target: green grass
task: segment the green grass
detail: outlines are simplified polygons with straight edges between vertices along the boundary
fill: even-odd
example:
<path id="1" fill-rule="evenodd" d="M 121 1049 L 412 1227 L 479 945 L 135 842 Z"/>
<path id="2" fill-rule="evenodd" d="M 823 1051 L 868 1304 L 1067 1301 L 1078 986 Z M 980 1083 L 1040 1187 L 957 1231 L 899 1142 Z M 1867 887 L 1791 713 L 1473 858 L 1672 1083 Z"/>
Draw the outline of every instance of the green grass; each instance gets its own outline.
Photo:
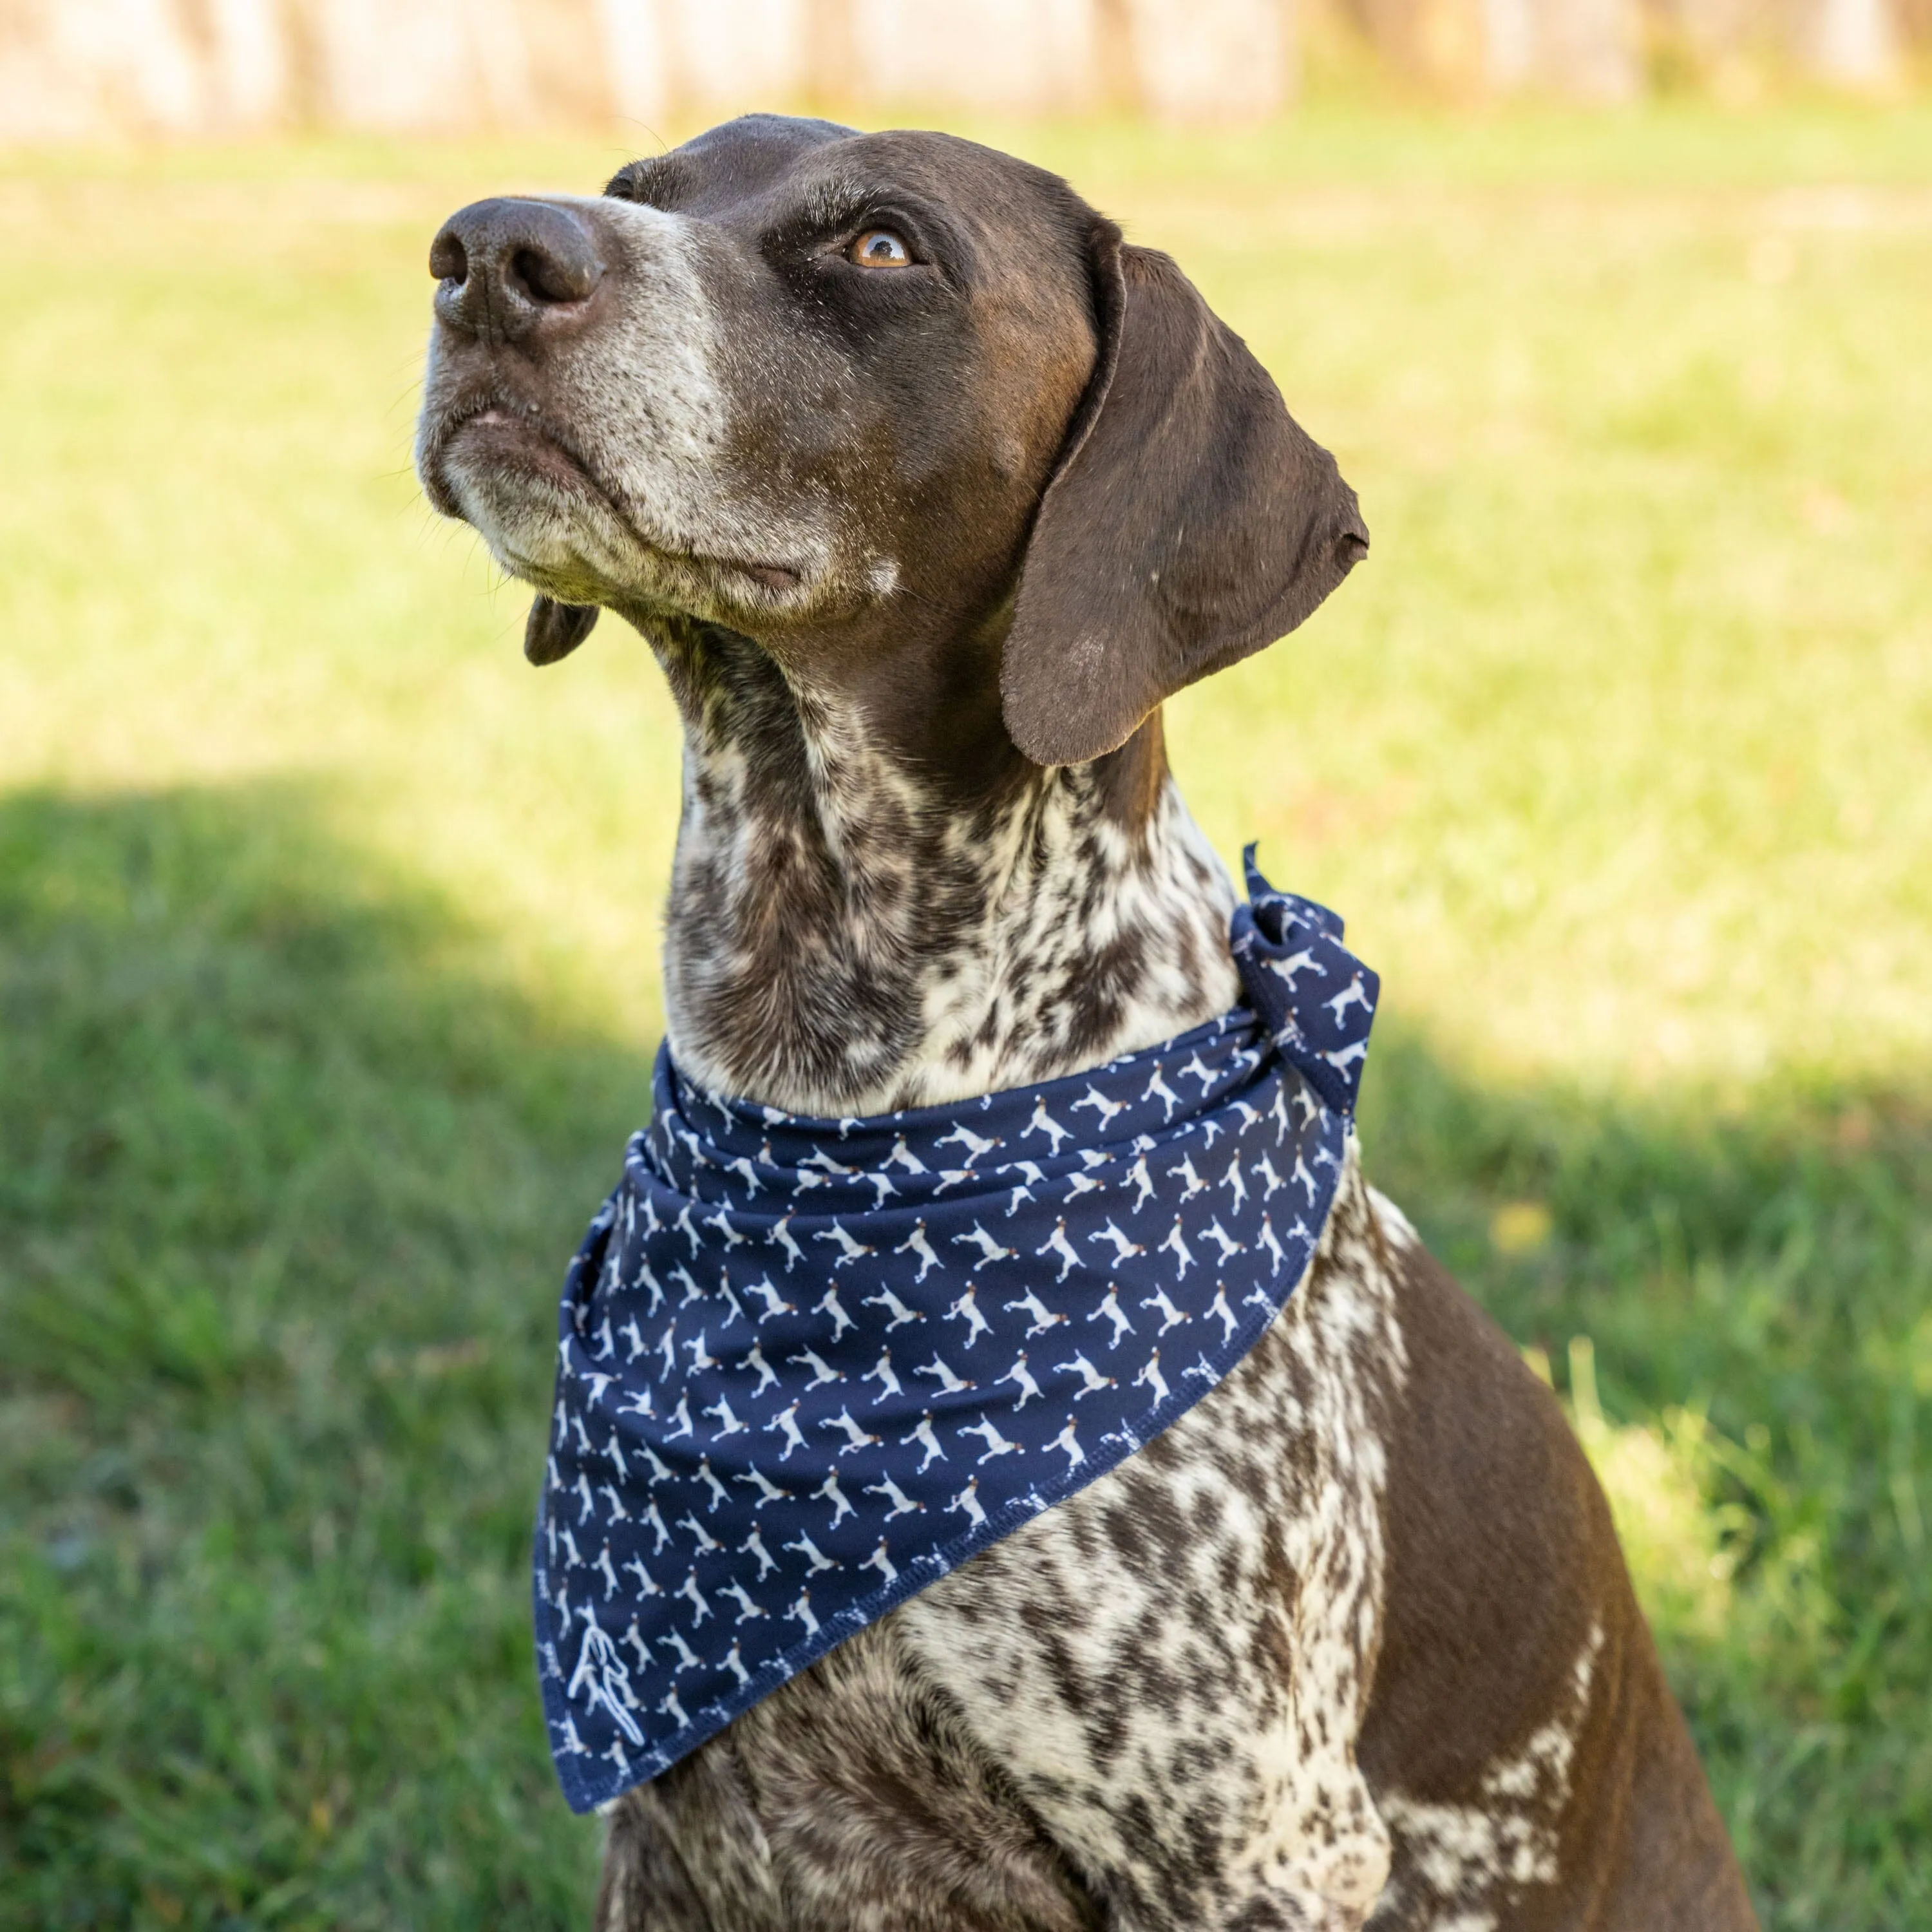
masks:
<path id="1" fill-rule="evenodd" d="M 675 724 L 644 651 L 615 629 L 542 676 L 520 662 L 521 599 L 418 502 L 406 464 L 430 232 L 449 206 L 508 184 L 593 185 L 621 149 L 556 142 L 494 146 L 357 143 L 11 158 L 0 177 L 15 270 L 0 328 L 0 1925 L 430 1926 L 567 1924 L 583 1916 L 596 1844 L 551 1787 L 527 1655 L 525 1556 L 560 1269 L 642 1111 L 658 1016 L 656 926 L 677 801 Z M 1768 1924 L 1903 1930 L 1932 1916 L 1932 113 L 1796 106 L 1768 112 L 1405 118 L 1335 109 L 1226 141 L 1076 127 L 985 130 L 1058 166 L 1196 274 L 1362 491 L 1372 559 L 1310 630 L 1173 707 L 1175 764 L 1222 849 L 1258 835 L 1273 876 L 1339 905 L 1387 986 L 1364 1127 L 1375 1174 L 1574 1402 Z"/>

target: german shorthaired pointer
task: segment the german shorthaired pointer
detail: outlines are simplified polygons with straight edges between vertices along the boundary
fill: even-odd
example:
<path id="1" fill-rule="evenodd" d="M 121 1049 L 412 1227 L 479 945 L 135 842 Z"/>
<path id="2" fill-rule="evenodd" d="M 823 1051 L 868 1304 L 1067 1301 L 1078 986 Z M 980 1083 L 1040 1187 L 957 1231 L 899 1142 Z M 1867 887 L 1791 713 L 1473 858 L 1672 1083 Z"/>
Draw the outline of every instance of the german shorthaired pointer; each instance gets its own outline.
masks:
<path id="1" fill-rule="evenodd" d="M 536 590 L 526 650 L 540 664 L 574 650 L 607 606 L 642 632 L 670 680 L 687 739 L 665 962 L 668 1036 L 681 1069 L 703 1086 L 794 1112 L 846 1115 L 958 1100 L 1084 1069 L 1183 1032 L 1236 1004 L 1230 884 L 1168 776 L 1159 708 L 1168 694 L 1262 647 L 1306 618 L 1367 548 L 1354 496 L 1248 353 L 1165 256 L 1133 246 L 1057 178 L 958 139 L 754 116 L 621 170 L 601 196 L 485 200 L 453 216 L 430 254 L 439 286 L 418 456 L 428 494 Z M 1239 1368 L 1143 1450 L 866 1628 L 610 1811 L 598 1924 L 674 1932 L 1063 1932 L 1732 1928 L 1754 1924 L 1737 1867 L 1630 1586 L 1603 1498 L 1552 1400 L 1350 1159 L 1312 1274 Z"/>

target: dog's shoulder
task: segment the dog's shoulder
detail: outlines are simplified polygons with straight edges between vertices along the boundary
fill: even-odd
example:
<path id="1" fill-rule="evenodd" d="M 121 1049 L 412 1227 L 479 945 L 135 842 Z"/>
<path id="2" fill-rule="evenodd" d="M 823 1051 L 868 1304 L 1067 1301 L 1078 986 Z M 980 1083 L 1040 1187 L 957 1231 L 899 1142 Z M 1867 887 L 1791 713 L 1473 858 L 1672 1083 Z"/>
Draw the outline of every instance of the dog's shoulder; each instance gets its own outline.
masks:
<path id="1" fill-rule="evenodd" d="M 1387 1413 L 1384 1583 L 1379 1652 L 1357 1754 L 1392 1837 L 1391 1877 L 1372 1926 L 1530 1924 L 1581 1896 L 1612 1902 L 1616 1924 L 1750 1928 L 1754 1922 L 1720 1825 L 1629 1580 L 1606 1498 L 1555 1396 L 1499 1328 L 1427 1251 L 1396 1209 L 1371 1194 L 1408 1370 Z"/>

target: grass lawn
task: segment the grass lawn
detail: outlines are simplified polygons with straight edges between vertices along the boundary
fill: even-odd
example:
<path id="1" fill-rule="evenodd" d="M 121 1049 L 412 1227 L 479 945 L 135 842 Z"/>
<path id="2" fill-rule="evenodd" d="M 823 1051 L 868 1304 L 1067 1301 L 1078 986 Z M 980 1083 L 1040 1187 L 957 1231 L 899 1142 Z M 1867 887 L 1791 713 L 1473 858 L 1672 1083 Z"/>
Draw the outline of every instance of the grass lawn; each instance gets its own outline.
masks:
<path id="1" fill-rule="evenodd" d="M 529 1658 L 526 1563 L 560 1269 L 645 1107 L 658 1010 L 657 923 L 678 799 L 675 722 L 645 650 L 612 624 L 565 667 L 535 674 L 518 650 L 524 600 L 419 501 L 406 463 L 434 226 L 459 202 L 520 184 L 595 188 L 625 151 L 592 142 L 447 146 L 350 142 L 0 160 L 12 272 L 0 334 L 0 1925 L 515 1928 L 580 1922 L 594 1875 L 596 1827 L 571 1818 L 551 1784 Z M 1361 491 L 1375 553 L 1310 630 L 1172 707 L 1174 763 L 1223 850 L 1256 836 L 1273 877 L 1338 906 L 1386 986 L 1364 1130 L 1374 1174 L 1563 1391 L 1616 1498 L 1641 1586 L 1769 1926 L 1895 1932 L 1932 1922 L 1932 112 L 1791 109 L 1452 120 L 1317 110 L 1286 128 L 1226 140 L 1068 127 L 981 130 L 1055 166 L 1194 273 Z"/>

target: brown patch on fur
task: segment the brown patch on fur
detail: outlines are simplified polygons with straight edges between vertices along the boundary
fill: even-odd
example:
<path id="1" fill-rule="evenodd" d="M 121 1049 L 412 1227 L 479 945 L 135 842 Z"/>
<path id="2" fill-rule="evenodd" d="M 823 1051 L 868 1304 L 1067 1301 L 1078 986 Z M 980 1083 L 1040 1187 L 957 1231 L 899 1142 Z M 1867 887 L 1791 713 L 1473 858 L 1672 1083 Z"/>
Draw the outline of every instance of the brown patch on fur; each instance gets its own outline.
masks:
<path id="1" fill-rule="evenodd" d="M 1573 1925 L 1745 1932 L 1756 1923 L 1722 1826 L 1631 1588 L 1603 1492 L 1554 1399 L 1504 1336 L 1418 1244 L 1396 1242 L 1389 1250 L 1413 1371 L 1390 1415 L 1387 1516 L 1388 1562 L 1381 1653 L 1358 1755 L 1379 1803 L 1394 1814 L 1395 1858 L 1376 1928 L 1427 1924 L 1430 1912 L 1485 1914 L 1514 1932 Z M 1476 1856 L 1459 1861 L 1442 1852 L 1442 1833 L 1405 1828 L 1402 1818 L 1456 1809 L 1493 1813 L 1514 1795 L 1523 1796 L 1526 1828 L 1547 1838 L 1558 1877 L 1522 1882 Z M 1588 1690 L 1562 1780 L 1531 1780 L 1520 1795 L 1492 1789 L 1498 1765 L 1514 1763 L 1564 1704 L 1579 1661 L 1595 1644 Z M 1445 1867 L 1460 1865 L 1458 1883 L 1442 1883 Z"/>

